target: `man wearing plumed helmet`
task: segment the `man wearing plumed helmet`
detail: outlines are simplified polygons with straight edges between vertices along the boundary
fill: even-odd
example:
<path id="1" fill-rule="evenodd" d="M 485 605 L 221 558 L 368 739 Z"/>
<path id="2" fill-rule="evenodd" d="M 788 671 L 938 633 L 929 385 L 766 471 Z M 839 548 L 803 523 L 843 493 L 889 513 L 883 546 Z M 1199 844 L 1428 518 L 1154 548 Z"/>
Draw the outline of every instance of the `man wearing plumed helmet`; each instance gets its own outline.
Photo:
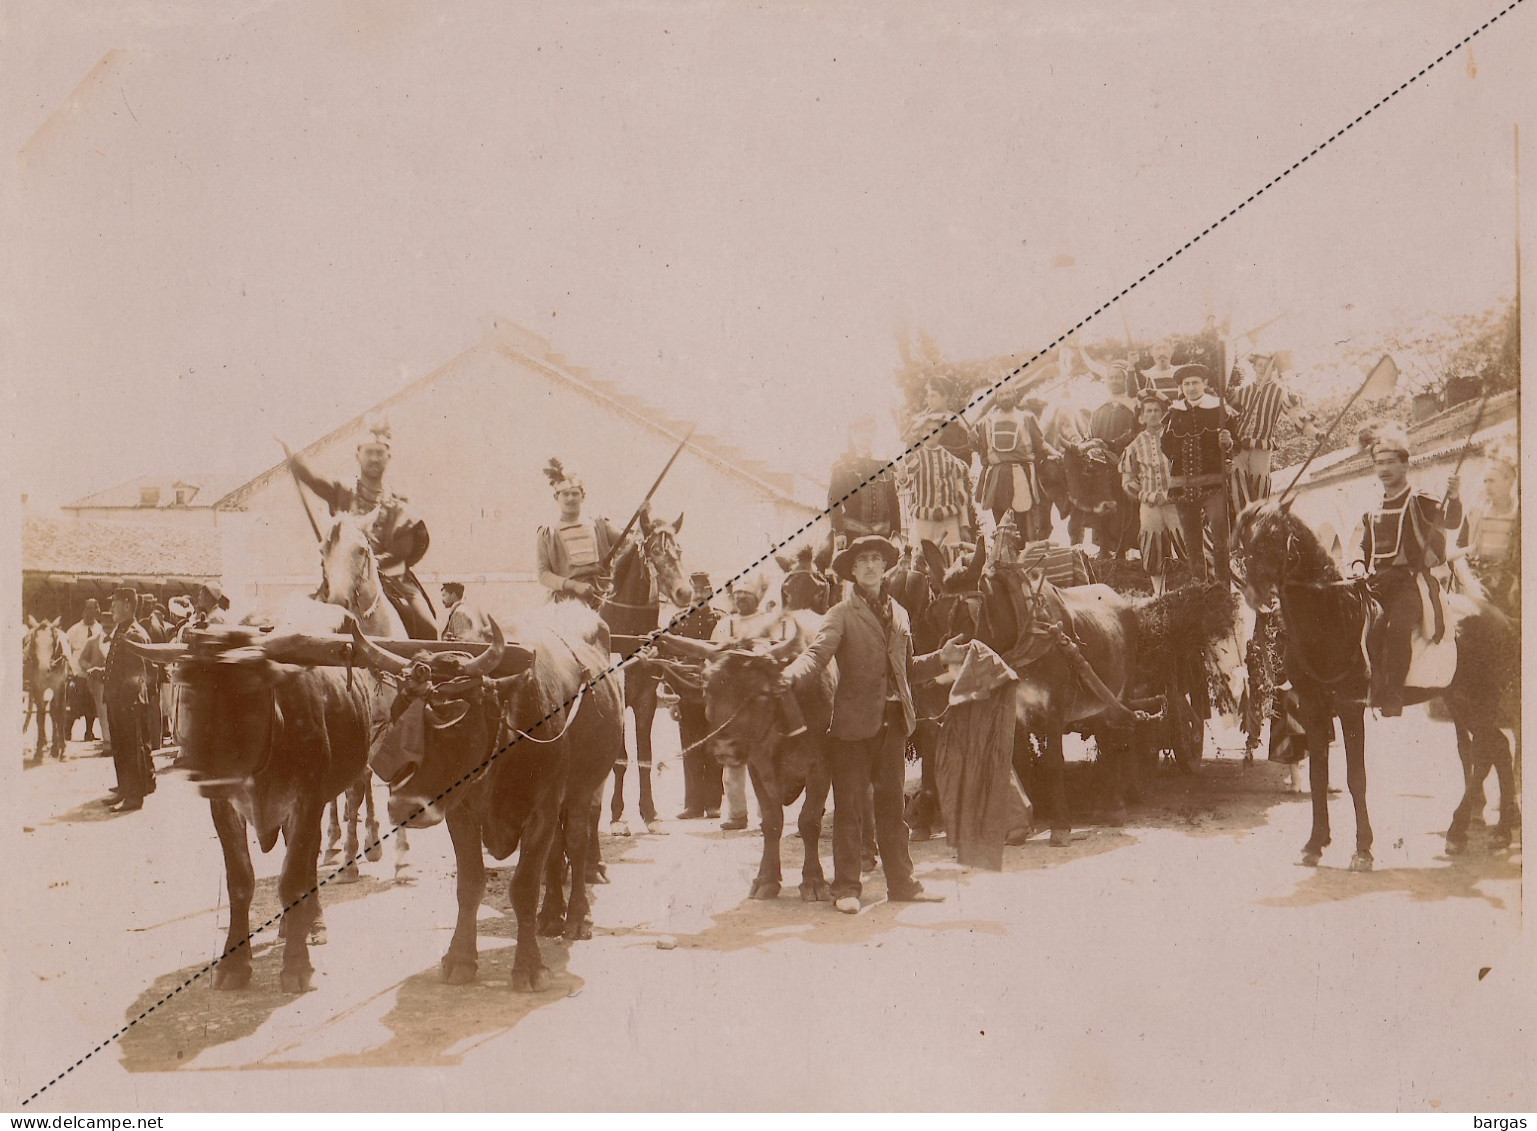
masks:
<path id="1" fill-rule="evenodd" d="M 1383 490 L 1383 504 L 1363 517 L 1361 552 L 1354 564 L 1357 574 L 1365 574 L 1374 597 L 1385 611 L 1380 654 L 1373 657 L 1372 703 L 1386 718 L 1403 714 L 1404 688 L 1412 657 L 1412 637 L 1428 602 L 1435 626 L 1431 642 L 1438 642 L 1445 630 L 1438 579 L 1429 571 L 1447 560 L 1445 530 L 1458 528 L 1463 517 L 1458 476 L 1448 478 L 1444 501 L 1412 487 L 1408 479 L 1411 443 L 1403 428 L 1389 422 L 1364 433 L 1362 439 Z"/>
<path id="2" fill-rule="evenodd" d="M 539 527 L 536 537 L 536 569 L 540 583 L 551 591 L 553 600 L 581 600 L 596 608 L 600 604 L 607 581 L 607 571 L 619 535 L 605 518 L 583 519 L 581 513 L 586 491 L 581 478 L 567 471 L 559 459 L 551 458 L 543 470 L 551 484 L 559 509 L 557 523 Z"/>
<path id="3" fill-rule="evenodd" d="M 383 481 L 391 456 L 389 421 L 376 417 L 366 423 L 366 433 L 355 448 L 359 472 L 352 486 L 316 474 L 302 457 L 283 445 L 295 476 L 328 504 L 331 514 L 375 515 L 366 532 L 375 555 L 385 594 L 400 615 L 411 639 L 437 639 L 434 607 L 412 569 L 424 556 L 431 542 L 426 525 L 410 508 L 408 500 L 390 490 Z"/>

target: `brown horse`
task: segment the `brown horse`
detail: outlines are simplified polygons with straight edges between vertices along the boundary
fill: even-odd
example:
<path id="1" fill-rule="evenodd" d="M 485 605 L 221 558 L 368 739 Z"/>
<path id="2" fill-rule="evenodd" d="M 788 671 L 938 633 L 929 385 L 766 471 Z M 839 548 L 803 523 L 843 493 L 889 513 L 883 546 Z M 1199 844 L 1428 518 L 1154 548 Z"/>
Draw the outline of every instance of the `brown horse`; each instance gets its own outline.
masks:
<path id="1" fill-rule="evenodd" d="M 1286 670 L 1298 698 L 1308 749 L 1313 815 L 1312 832 L 1303 850 L 1303 864 L 1316 865 L 1330 841 L 1328 806 L 1328 757 L 1333 719 L 1339 718 L 1345 744 L 1347 779 L 1356 815 L 1356 844 L 1351 870 L 1371 870 L 1373 835 L 1367 810 L 1364 712 L 1370 691 L 1370 640 L 1381 615 L 1364 579 L 1345 579 L 1311 530 L 1286 508 L 1269 500 L 1248 505 L 1240 515 L 1234 534 L 1246 600 L 1257 609 L 1278 603 L 1286 644 Z M 1464 769 L 1464 793 L 1445 834 L 1448 855 L 1464 851 L 1477 783 L 1492 764 L 1500 784 L 1502 817 L 1490 836 L 1494 846 L 1508 846 L 1520 824 L 1510 746 L 1500 727 L 1514 723 L 1519 706 L 1519 636 L 1514 626 L 1490 605 L 1470 601 L 1471 610 L 1455 625 L 1456 669 L 1446 687 L 1406 687 L 1406 704 L 1441 698 L 1450 712 Z"/>
<path id="2" fill-rule="evenodd" d="M 642 510 L 638 520 L 639 538 L 627 539 L 615 553 L 612 589 L 603 601 L 599 612 L 612 634 L 639 638 L 655 631 L 660 623 L 660 594 L 679 608 L 687 608 L 694 599 L 678 540 L 684 517 L 681 513 L 674 522 L 652 519 L 648 510 Z M 658 674 L 647 664 L 628 665 L 624 676 L 625 703 L 635 717 L 636 758 L 640 784 L 640 815 L 650 832 L 661 831 L 652 794 L 652 729 L 657 709 Z M 611 833 L 622 836 L 631 835 L 624 817 L 624 786 L 629 753 L 622 745 L 612 768 Z"/>

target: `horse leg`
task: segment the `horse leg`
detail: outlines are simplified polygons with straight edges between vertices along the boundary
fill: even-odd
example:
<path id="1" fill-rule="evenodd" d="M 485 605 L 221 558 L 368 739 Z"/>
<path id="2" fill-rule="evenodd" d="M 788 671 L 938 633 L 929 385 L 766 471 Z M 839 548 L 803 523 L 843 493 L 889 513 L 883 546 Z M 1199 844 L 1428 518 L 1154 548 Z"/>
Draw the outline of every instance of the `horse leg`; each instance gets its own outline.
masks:
<path id="1" fill-rule="evenodd" d="M 937 723 L 931 720 L 921 720 L 917 725 L 912 736 L 912 741 L 919 757 L 921 769 L 921 782 L 919 795 L 915 800 L 909 822 L 912 840 L 919 841 L 931 839 L 933 826 L 937 818 L 940 819 L 936 779 Z"/>
<path id="2" fill-rule="evenodd" d="M 784 824 L 784 808 L 779 799 L 763 786 L 756 767 L 749 765 L 749 773 L 760 810 L 763 836 L 763 846 L 758 873 L 752 884 L 749 897 L 756 900 L 771 900 L 777 898 L 781 889 L 782 878 L 780 848 Z"/>
<path id="3" fill-rule="evenodd" d="M 1344 708 L 1339 716 L 1347 767 L 1347 783 L 1354 807 L 1356 824 L 1356 847 L 1349 866 L 1352 871 L 1370 871 L 1373 864 L 1372 848 L 1373 836 L 1368 814 L 1365 751 L 1364 708 Z"/>
<path id="4" fill-rule="evenodd" d="M 1474 797 L 1480 780 L 1479 753 L 1473 731 L 1461 722 L 1454 719 L 1454 730 L 1463 778 L 1463 793 L 1453 814 L 1446 833 L 1445 850 L 1447 855 L 1458 855 L 1466 850 L 1468 829 L 1475 806 Z"/>
<path id="5" fill-rule="evenodd" d="M 406 884 L 414 882 L 409 856 L 409 844 L 405 827 L 401 826 L 394 829 L 392 833 L 395 843 L 394 882 Z"/>
<path id="6" fill-rule="evenodd" d="M 486 879 L 480 823 L 470 806 L 461 804 L 448 811 L 447 822 L 456 860 L 458 911 L 454 930 L 448 950 L 441 961 L 440 976 L 445 982 L 458 985 L 468 984 L 476 981 L 478 966 L 477 915 L 484 894 Z"/>
<path id="7" fill-rule="evenodd" d="M 229 923 L 225 945 L 214 974 L 213 986 L 218 990 L 244 989 L 252 979 L 249 913 L 255 884 L 254 871 L 247 838 L 246 823 L 229 800 L 210 799 L 210 811 L 224 857 L 229 905 Z"/>
<path id="8" fill-rule="evenodd" d="M 554 979 L 542 959 L 537 930 L 537 906 L 542 875 L 555 835 L 559 812 L 559 796 L 537 806 L 530 814 L 522 835 L 518 860 L 509 887 L 509 899 L 517 921 L 517 936 L 511 973 L 511 987 L 514 991 L 539 992 L 549 989 Z"/>
<path id="9" fill-rule="evenodd" d="M 622 744 L 613 767 L 613 787 L 610 808 L 610 835 L 627 837 L 632 834 L 624 818 L 624 787 L 628 758 L 628 747 Z"/>
<path id="10" fill-rule="evenodd" d="M 1332 721 L 1312 704 L 1304 699 L 1303 720 L 1309 748 L 1309 776 L 1312 816 L 1312 828 L 1310 836 L 1303 850 L 1303 865 L 1315 866 L 1320 862 L 1323 850 L 1331 841 L 1328 808 L 1329 750 Z"/>
<path id="11" fill-rule="evenodd" d="M 652 733 L 658 702 L 657 692 L 658 682 L 651 679 L 634 707 L 637 750 L 637 763 L 640 793 L 639 800 L 640 815 L 649 833 L 656 834 L 662 831 L 658 820 L 652 793 Z"/>
<path id="12" fill-rule="evenodd" d="M 1500 791 L 1500 820 L 1490 835 L 1490 845 L 1499 848 L 1508 847 L 1521 829 L 1521 816 L 1519 804 L 1519 792 L 1514 769 L 1514 761 L 1509 743 L 1503 731 L 1492 725 L 1486 728 L 1489 759 L 1493 764 Z"/>
<path id="13" fill-rule="evenodd" d="M 1049 842 L 1052 847 L 1067 847 L 1071 839 L 1071 821 L 1065 793 L 1065 759 L 1061 726 L 1054 720 L 1048 720 L 1043 737 L 1043 749 L 1040 766 L 1051 829 Z"/>
<path id="14" fill-rule="evenodd" d="M 803 878 L 800 888 L 802 900 L 808 902 L 831 901 L 832 893 L 821 864 L 819 843 L 831 781 L 830 774 L 825 762 L 820 762 L 808 775 L 803 802 L 797 823 L 804 851 Z"/>
<path id="15" fill-rule="evenodd" d="M 55 691 L 51 714 L 51 721 L 53 729 L 51 748 L 54 755 L 60 761 L 65 761 L 65 746 L 68 735 L 68 726 L 65 721 L 67 714 L 67 681 L 66 684 Z"/>

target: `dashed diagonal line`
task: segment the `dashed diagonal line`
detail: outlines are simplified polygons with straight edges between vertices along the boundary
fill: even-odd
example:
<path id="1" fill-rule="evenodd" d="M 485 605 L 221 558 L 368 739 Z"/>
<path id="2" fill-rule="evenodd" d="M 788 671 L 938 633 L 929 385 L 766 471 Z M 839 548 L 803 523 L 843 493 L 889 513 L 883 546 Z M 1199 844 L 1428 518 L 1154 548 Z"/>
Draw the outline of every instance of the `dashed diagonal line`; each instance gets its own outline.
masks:
<path id="1" fill-rule="evenodd" d="M 931 431 L 915 439 L 909 447 L 726 581 L 727 586 L 741 580 L 779 551 L 795 543 L 836 508 L 897 465 L 969 409 L 975 408 L 1089 323 L 1307 163 L 1487 29 L 1526 1 L 1513 0 L 1371 105 L 1210 224 L 1077 321 L 1074 325 L 981 392 Z M 216 957 L 23 1100 L 24 1107 L 118 1039 L 175 996 L 190 987 L 230 955 L 251 945 L 249 936 Z M 282 915 L 296 907 L 340 874 L 342 869 L 361 860 L 365 852 L 391 836 L 423 810 L 419 810 L 377 838 L 355 856 L 251 932 L 255 934 L 278 923 Z M 528 730 L 553 722 L 589 688 L 619 674 L 628 661 L 622 661 L 591 677 L 572 698 L 560 704 Z M 521 740 L 517 735 L 433 799 L 434 806 L 459 788 L 478 778 L 502 754 Z M 646 636 L 651 642 L 703 605 L 702 601 L 679 611 L 667 624 Z"/>

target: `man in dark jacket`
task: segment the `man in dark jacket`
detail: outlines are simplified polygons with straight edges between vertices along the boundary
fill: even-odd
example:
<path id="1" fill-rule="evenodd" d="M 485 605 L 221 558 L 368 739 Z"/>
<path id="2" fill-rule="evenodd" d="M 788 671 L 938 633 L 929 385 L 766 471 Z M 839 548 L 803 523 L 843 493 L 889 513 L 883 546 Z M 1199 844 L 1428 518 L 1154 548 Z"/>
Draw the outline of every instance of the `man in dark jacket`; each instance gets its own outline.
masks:
<path id="1" fill-rule="evenodd" d="M 113 592 L 111 606 L 113 621 L 105 671 L 105 697 L 117 779 L 116 796 L 105 802 L 115 813 L 142 809 L 145 795 L 156 789 L 146 726 L 146 675 L 144 662 L 130 651 L 124 642 L 151 643 L 149 636 L 134 620 L 137 604 L 136 591 L 130 588 L 121 588 Z"/>
<path id="2" fill-rule="evenodd" d="M 1368 443 L 1373 465 L 1383 489 L 1384 500 L 1379 508 L 1364 515 L 1361 554 L 1354 564 L 1368 579 L 1373 596 L 1385 611 L 1379 653 L 1374 656 L 1372 702 L 1386 718 L 1403 714 L 1404 688 L 1412 657 L 1412 637 L 1426 610 L 1421 590 L 1422 584 L 1435 627 L 1431 642 L 1438 642 L 1445 629 L 1438 583 L 1429 570 L 1446 561 L 1446 530 L 1458 528 L 1464 515 L 1455 474 L 1448 481 L 1444 502 L 1411 487 L 1407 477 L 1410 453 L 1407 434 L 1396 425 L 1380 426 Z"/>
<path id="3" fill-rule="evenodd" d="M 1188 550 L 1197 575 L 1203 582 L 1210 579 L 1203 547 L 1203 522 L 1210 534 L 1216 580 L 1228 586 L 1231 580 L 1229 553 L 1229 518 L 1227 508 L 1227 463 L 1234 442 L 1232 430 L 1238 420 L 1235 412 L 1222 400 L 1206 391 L 1210 375 L 1204 364 L 1182 365 L 1177 372 L 1182 397 L 1171 406 L 1160 445 L 1170 464 L 1170 497 L 1174 500 Z"/>
<path id="4" fill-rule="evenodd" d="M 833 896 L 839 912 L 858 913 L 861 893 L 861 806 L 865 791 L 873 786 L 875 831 L 890 901 L 935 903 L 944 897 L 926 892 L 913 874 L 903 813 L 904 751 L 916 721 L 909 681 L 909 665 L 913 660 L 911 630 L 905 610 L 884 591 L 883 576 L 900 558 L 897 549 L 885 538 L 869 536 L 853 541 L 832 563 L 840 576 L 854 578 L 848 596 L 831 609 L 812 643 L 784 672 L 791 681 L 823 670 L 836 657 L 839 675 L 828 736 L 835 807 Z"/>
<path id="5" fill-rule="evenodd" d="M 709 731 L 702 688 L 682 684 L 681 678 L 675 683 L 669 681 L 679 698 L 677 711 L 684 769 L 684 809 L 677 816 L 678 820 L 719 819 L 724 790 L 723 767 L 702 743 Z M 713 586 L 708 573 L 702 571 L 691 574 L 695 607 L 669 628 L 669 632 L 685 638 L 706 641 L 711 639 L 720 618 L 719 614 L 709 603 L 713 595 Z"/>

